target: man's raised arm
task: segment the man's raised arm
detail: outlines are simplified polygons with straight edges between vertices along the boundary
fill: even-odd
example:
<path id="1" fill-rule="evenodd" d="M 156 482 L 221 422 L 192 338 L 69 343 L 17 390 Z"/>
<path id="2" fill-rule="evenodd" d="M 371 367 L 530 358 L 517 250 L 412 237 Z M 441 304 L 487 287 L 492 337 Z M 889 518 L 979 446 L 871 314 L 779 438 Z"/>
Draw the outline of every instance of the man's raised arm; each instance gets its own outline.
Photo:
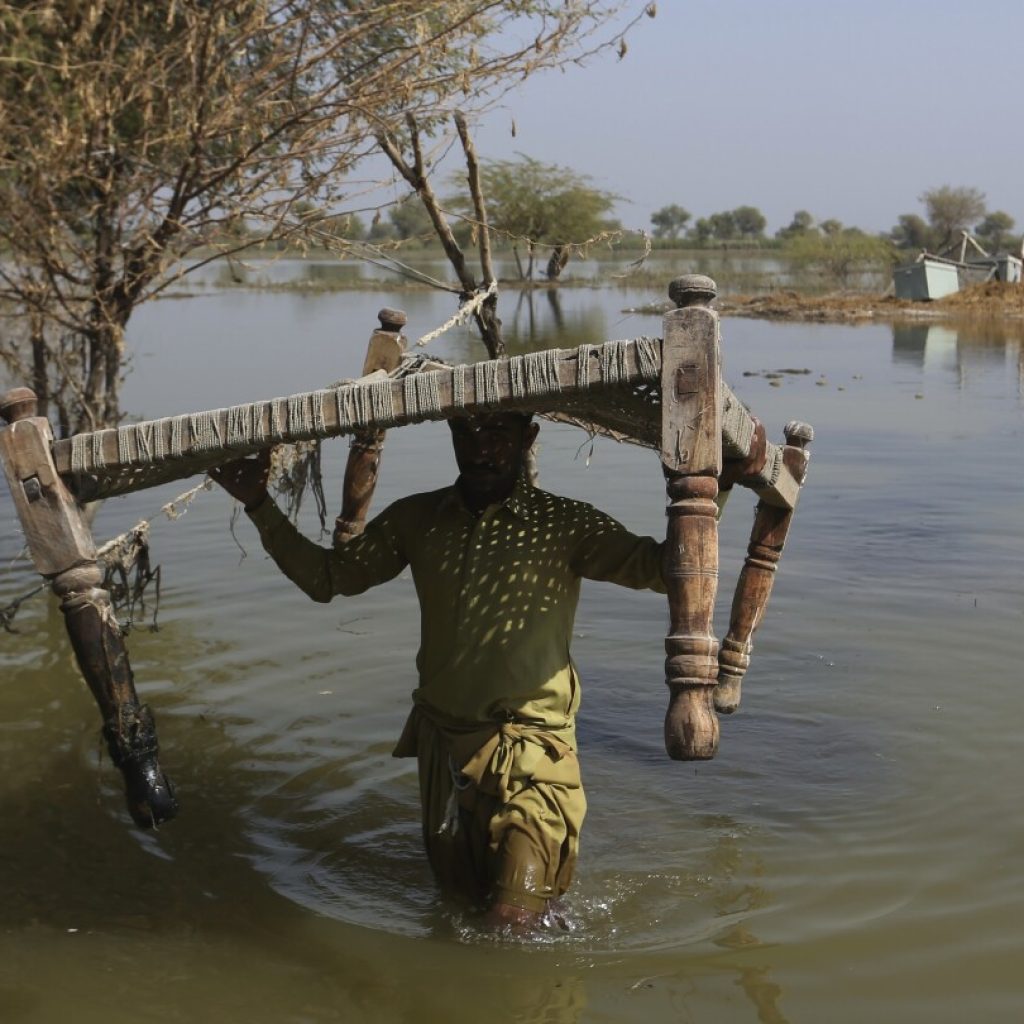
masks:
<path id="1" fill-rule="evenodd" d="M 400 537 L 399 516 L 394 505 L 369 523 L 362 535 L 334 548 L 324 548 L 303 536 L 281 511 L 268 494 L 269 453 L 262 453 L 255 459 L 240 459 L 211 471 L 211 476 L 242 504 L 259 532 L 262 544 L 284 574 L 313 600 L 326 603 L 336 594 L 355 595 L 395 577 L 408 563 Z"/>

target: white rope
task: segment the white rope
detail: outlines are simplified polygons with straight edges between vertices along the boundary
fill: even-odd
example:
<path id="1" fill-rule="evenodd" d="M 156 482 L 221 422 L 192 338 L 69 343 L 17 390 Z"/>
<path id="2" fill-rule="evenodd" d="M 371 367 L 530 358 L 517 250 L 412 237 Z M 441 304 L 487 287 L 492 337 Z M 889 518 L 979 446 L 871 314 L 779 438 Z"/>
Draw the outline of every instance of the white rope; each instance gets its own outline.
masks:
<path id="1" fill-rule="evenodd" d="M 313 430 L 318 436 L 322 435 L 326 432 L 325 405 L 327 397 L 330 393 L 328 390 L 322 389 L 312 393 L 311 397 L 312 419 Z"/>
<path id="2" fill-rule="evenodd" d="M 372 418 L 375 425 L 382 428 L 391 426 L 397 421 L 392 384 L 390 378 L 384 378 L 369 385 L 369 395 Z"/>
<path id="3" fill-rule="evenodd" d="M 466 378 L 465 380 L 466 369 L 466 365 L 458 365 L 453 370 L 452 386 L 453 398 L 453 404 L 456 409 L 464 409 L 466 399 L 465 390 Z"/>
<path id="4" fill-rule="evenodd" d="M 439 381 L 442 371 L 431 371 L 423 373 L 411 374 L 404 379 L 404 401 L 406 418 L 411 421 L 419 421 L 425 419 L 439 418 L 442 414 Z"/>
<path id="5" fill-rule="evenodd" d="M 207 476 L 202 482 L 194 486 L 163 505 L 158 512 L 145 519 L 141 520 L 128 530 L 109 540 L 99 547 L 96 554 L 97 559 L 101 559 L 106 555 L 120 547 L 123 543 L 134 535 L 147 533 L 153 520 L 161 513 L 169 520 L 174 521 L 184 515 L 191 503 L 201 491 L 212 489 L 213 481 Z"/>
<path id="6" fill-rule="evenodd" d="M 282 440 L 285 435 L 285 424 L 281 414 L 281 399 L 272 399 L 270 402 L 270 438 L 274 440 Z"/>
<path id="7" fill-rule="evenodd" d="M 652 379 L 659 379 L 661 369 L 661 347 L 660 340 L 642 336 L 634 342 L 637 358 L 637 362 L 643 376 Z"/>
<path id="8" fill-rule="evenodd" d="M 256 442 L 261 443 L 265 442 L 266 438 L 266 432 L 265 423 L 269 418 L 269 411 L 265 402 L 261 402 L 253 405 L 253 419 L 252 423 L 253 431 L 253 436 Z"/>
<path id="9" fill-rule="evenodd" d="M 223 441 L 219 421 L 220 410 L 189 414 L 189 432 L 191 436 L 191 450 L 204 452 L 223 448 Z"/>
<path id="10" fill-rule="evenodd" d="M 90 465 L 89 452 L 88 435 L 82 434 L 77 434 L 72 437 L 71 465 L 72 473 L 81 474 L 87 473 Z"/>
<path id="11" fill-rule="evenodd" d="M 134 426 L 122 426 L 117 428 L 118 452 L 118 459 L 120 464 L 129 464 L 133 461 L 131 453 L 131 445 L 128 443 L 133 440 Z"/>
<path id="12" fill-rule="evenodd" d="M 463 325 L 472 315 L 476 314 L 487 299 L 497 294 L 497 282 L 493 279 L 486 289 L 477 291 L 472 297 L 459 307 L 455 314 L 439 327 L 423 336 L 416 342 L 416 346 L 423 347 L 443 334 L 453 327 Z"/>
<path id="13" fill-rule="evenodd" d="M 578 351 L 577 374 L 577 385 L 578 389 L 583 390 L 589 388 L 591 380 L 590 375 L 591 357 L 599 350 L 597 346 L 590 344 L 584 344 L 579 347 Z"/>
<path id="14" fill-rule="evenodd" d="M 624 341 L 610 341 L 600 347 L 601 366 L 603 383 L 607 385 L 613 385 L 625 382 L 627 375 L 626 350 L 630 342 Z"/>
<path id="15" fill-rule="evenodd" d="M 122 463 L 141 462 L 152 462 L 154 451 L 157 445 L 157 437 L 162 443 L 162 435 L 157 432 L 157 423 L 150 421 L 118 428 L 118 437 L 119 459 Z"/>
<path id="16" fill-rule="evenodd" d="M 474 379 L 476 403 L 481 405 L 494 404 L 498 402 L 500 397 L 500 392 L 498 380 L 499 361 L 492 360 L 485 362 L 474 364 Z"/>
<path id="17" fill-rule="evenodd" d="M 287 408 L 288 412 L 287 427 L 289 434 L 293 436 L 301 432 L 306 434 L 312 430 L 312 416 L 311 403 L 307 401 L 308 396 L 303 394 L 290 396 L 287 400 Z"/>
<path id="18" fill-rule="evenodd" d="M 176 458 L 181 458 L 184 454 L 184 435 L 187 428 L 187 416 L 184 415 L 171 418 L 171 445 L 170 456 Z"/>
<path id="19" fill-rule="evenodd" d="M 253 423 L 256 417 L 256 406 L 243 405 L 231 407 L 227 411 L 227 448 L 240 447 L 250 443 L 254 433 Z"/>
<path id="20" fill-rule="evenodd" d="M 562 392 L 558 372 L 559 350 L 553 349 L 514 357 L 508 361 L 512 396 L 517 399 L 541 397 Z"/>
<path id="21" fill-rule="evenodd" d="M 353 397 L 355 401 L 355 410 L 354 422 L 356 425 L 364 427 L 371 422 L 372 412 L 372 407 L 369 398 L 368 390 L 355 386 L 353 389 Z"/>
<path id="22" fill-rule="evenodd" d="M 384 429 L 397 424 L 395 379 L 382 374 L 378 377 L 349 382 L 330 388 L 267 401 L 125 425 L 116 429 L 117 465 L 126 467 L 152 464 L 220 450 L 259 448 L 268 444 L 327 435 L 328 427 L 325 411 L 328 401 L 335 405 L 339 433 L 372 428 Z M 521 403 L 536 402 L 564 390 L 558 371 L 565 353 L 551 349 L 514 357 L 406 375 L 402 383 L 405 411 L 402 419 L 412 422 L 442 416 L 442 379 L 450 384 L 453 410 L 465 410 L 471 369 L 474 404 L 483 407 L 499 404 L 503 393 L 502 382 L 507 371 L 512 399 Z M 656 380 L 660 371 L 660 340 L 643 337 L 633 341 L 615 341 L 600 345 L 579 346 L 574 386 L 579 390 L 626 383 L 631 361 L 642 379 Z M 71 437 L 71 470 L 84 475 L 108 469 L 103 446 L 106 430 Z M 740 415 L 737 432 L 747 425 Z"/>
<path id="23" fill-rule="evenodd" d="M 350 427 L 353 422 L 354 408 L 352 398 L 352 387 L 344 385 L 335 389 L 336 414 L 340 428 L 344 430 Z"/>

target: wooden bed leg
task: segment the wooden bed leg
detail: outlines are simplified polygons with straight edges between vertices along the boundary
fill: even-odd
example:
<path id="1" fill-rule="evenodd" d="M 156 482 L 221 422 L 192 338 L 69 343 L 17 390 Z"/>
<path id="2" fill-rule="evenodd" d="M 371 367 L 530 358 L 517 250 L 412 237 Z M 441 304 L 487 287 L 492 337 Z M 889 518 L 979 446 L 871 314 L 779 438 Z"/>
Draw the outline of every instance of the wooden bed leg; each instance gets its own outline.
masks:
<path id="1" fill-rule="evenodd" d="M 335 523 L 332 540 L 335 545 L 342 544 L 363 532 L 379 473 L 381 456 L 386 432 L 381 429 L 356 432 L 352 437 L 343 484 L 342 510 Z M 401 331 L 407 322 L 407 315 L 401 310 L 384 308 L 377 314 L 381 325 L 371 336 L 363 368 L 363 376 L 382 369 L 389 373 L 398 367 L 405 350 Z"/>
<path id="2" fill-rule="evenodd" d="M 661 457 L 668 495 L 668 525 L 663 574 L 668 592 L 671 628 L 666 640 L 666 682 L 671 693 L 665 721 L 666 751 L 675 760 L 710 759 L 716 754 L 720 730 L 711 699 L 718 675 L 718 643 L 711 630 L 718 575 L 717 496 L 721 461 L 721 432 L 720 365 L 717 315 L 705 305 L 715 293 L 714 281 L 699 274 L 673 281 L 669 294 L 679 307 L 665 315 L 663 336 Z"/>
<path id="3" fill-rule="evenodd" d="M 97 561 L 94 541 L 78 506 L 56 471 L 50 452 L 52 436 L 47 419 L 36 416 L 36 397 L 30 389 L 16 388 L 0 399 L 0 415 L 11 425 L 0 431 L 0 453 L 12 496 L 36 568 L 60 599 L 68 632 L 80 669 L 103 716 L 103 731 L 112 759 L 124 777 L 128 808 L 134 821 L 142 827 L 154 827 L 174 817 L 178 809 L 173 787 L 158 763 L 158 745 L 152 716 L 147 706 L 139 703 L 123 637 L 107 591 L 100 588 L 102 577 Z"/>
<path id="4" fill-rule="evenodd" d="M 731 714 L 739 707 L 742 681 L 749 666 L 753 635 L 762 619 L 770 597 L 777 568 L 793 517 L 794 508 L 768 505 L 763 499 L 757 505 L 748 551 L 737 585 L 731 608 L 729 631 L 723 641 L 719 655 L 719 681 L 714 693 L 715 708 L 721 713 Z M 805 477 L 809 454 L 807 447 L 813 439 L 813 429 L 807 424 L 794 421 L 785 426 L 786 446 L 783 453 L 784 461 L 800 484 Z"/>

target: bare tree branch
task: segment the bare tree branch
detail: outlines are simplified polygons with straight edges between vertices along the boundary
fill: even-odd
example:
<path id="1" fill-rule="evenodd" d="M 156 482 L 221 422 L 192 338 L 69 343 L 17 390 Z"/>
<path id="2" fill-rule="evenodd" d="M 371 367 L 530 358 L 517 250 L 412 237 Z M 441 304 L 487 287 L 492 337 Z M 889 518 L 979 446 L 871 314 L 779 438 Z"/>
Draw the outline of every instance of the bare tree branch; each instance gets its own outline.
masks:
<path id="1" fill-rule="evenodd" d="M 348 176 L 377 136 L 394 140 L 411 124 L 412 172 L 466 295 L 478 287 L 429 183 L 421 143 L 460 106 L 479 112 L 535 71 L 579 61 L 615 46 L 647 8 L 637 0 L 360 0 L 178 0 L 171 4 L 144 4 L 118 0 L 38 0 L 0 6 L 0 247 L 0 309 L 3 364 L 14 381 L 32 380 L 47 393 L 63 430 L 117 423 L 126 326 L 137 305 L 216 257 L 240 252 L 252 242 L 312 244 L 318 216 L 337 216 L 348 196 Z M 485 238 L 480 253 L 485 284 L 493 279 Z M 321 213 L 296 217 L 301 204 Z"/>

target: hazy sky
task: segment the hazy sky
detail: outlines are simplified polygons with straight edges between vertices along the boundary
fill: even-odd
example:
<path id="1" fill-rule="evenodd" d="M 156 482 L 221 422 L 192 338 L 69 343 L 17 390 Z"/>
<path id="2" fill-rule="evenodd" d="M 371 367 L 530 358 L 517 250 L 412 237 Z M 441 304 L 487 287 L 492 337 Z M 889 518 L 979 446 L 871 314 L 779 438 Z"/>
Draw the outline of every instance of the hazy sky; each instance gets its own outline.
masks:
<path id="1" fill-rule="evenodd" d="M 656 19 L 644 19 L 629 39 L 629 53 L 621 63 L 610 53 L 588 66 L 531 80 L 482 121 L 476 136 L 483 157 L 504 158 L 520 153 L 589 173 L 598 186 L 628 198 L 617 210 L 625 226 L 649 228 L 650 212 L 668 203 L 681 203 L 696 217 L 748 203 L 763 209 L 771 231 L 787 223 L 797 208 L 872 230 L 888 230 L 902 212 L 922 212 L 917 198 L 924 189 L 943 184 L 975 186 L 986 193 L 990 209 L 1004 209 L 1024 227 L 1024 0 L 885 0 L 660 0 Z M 518 136 L 509 135 L 514 116 Z"/>

